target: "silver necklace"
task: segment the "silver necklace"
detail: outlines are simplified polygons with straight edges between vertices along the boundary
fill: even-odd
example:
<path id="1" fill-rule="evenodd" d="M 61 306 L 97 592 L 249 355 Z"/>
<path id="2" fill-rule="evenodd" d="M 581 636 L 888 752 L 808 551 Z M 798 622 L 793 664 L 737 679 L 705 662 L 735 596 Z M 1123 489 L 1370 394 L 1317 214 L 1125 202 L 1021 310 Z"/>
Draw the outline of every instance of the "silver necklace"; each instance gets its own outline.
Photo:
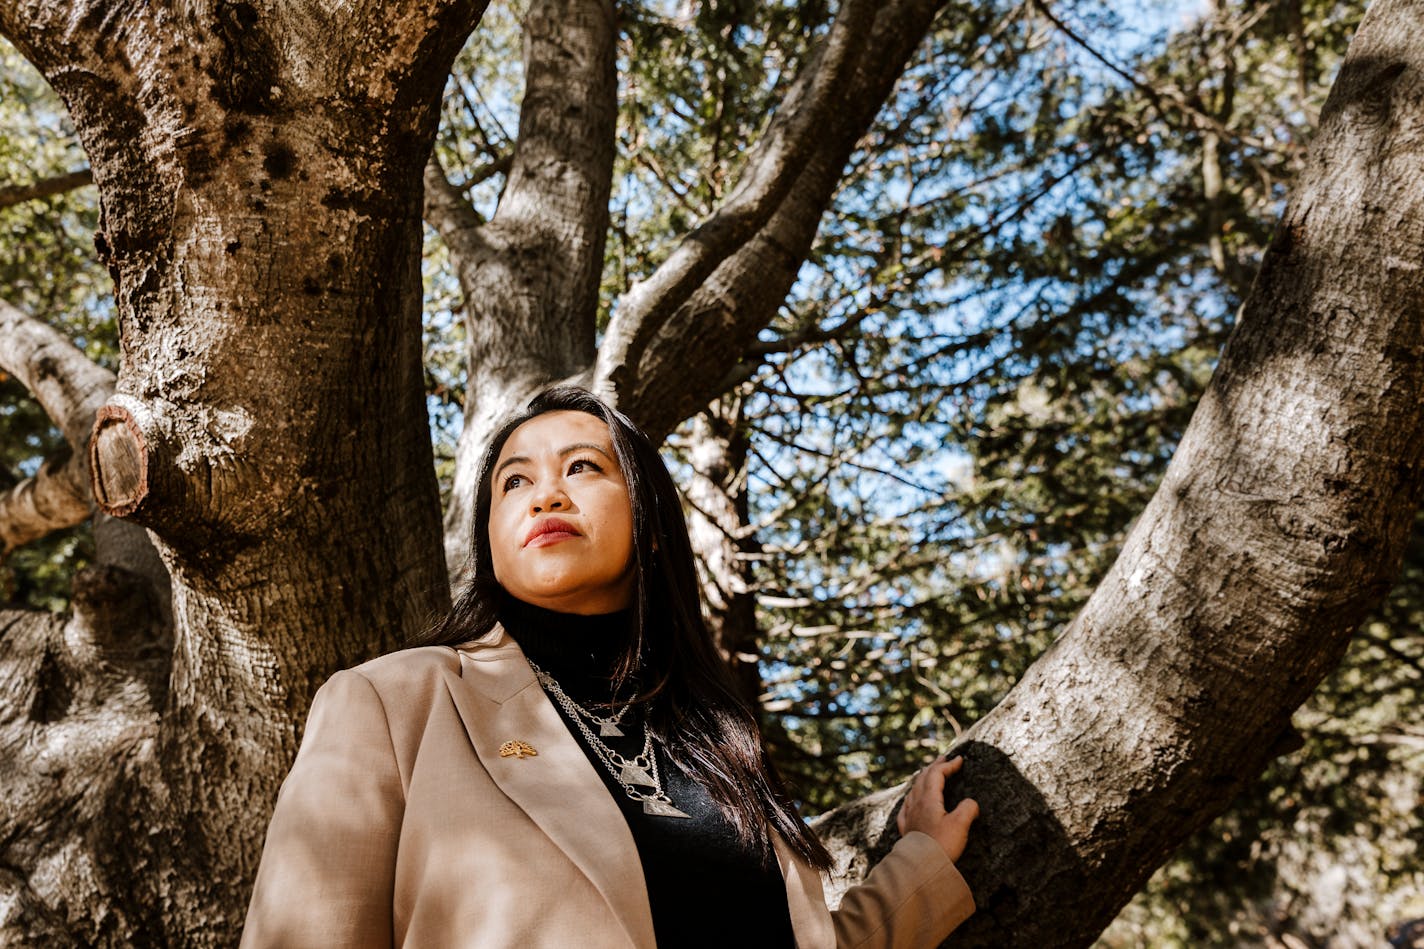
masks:
<path id="1" fill-rule="evenodd" d="M 624 734 L 618 727 L 628 706 L 621 707 L 615 715 L 607 718 L 595 715 L 581 706 L 565 693 L 554 678 L 530 660 L 530 665 L 542 687 L 551 695 L 574 723 L 596 756 L 631 799 L 640 802 L 645 814 L 686 819 L 691 816 L 676 807 L 664 789 L 650 730 L 643 723 L 644 741 L 640 752 L 630 760 L 603 742 L 590 728 L 587 722 L 599 724 L 599 735 L 617 737 Z"/>

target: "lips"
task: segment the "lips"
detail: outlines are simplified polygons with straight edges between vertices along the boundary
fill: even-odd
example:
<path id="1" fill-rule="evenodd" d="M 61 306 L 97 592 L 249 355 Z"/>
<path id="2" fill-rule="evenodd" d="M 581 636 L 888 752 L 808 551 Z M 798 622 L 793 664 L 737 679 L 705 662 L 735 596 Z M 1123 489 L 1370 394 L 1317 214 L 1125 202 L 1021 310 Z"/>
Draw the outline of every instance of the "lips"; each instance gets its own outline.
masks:
<path id="1" fill-rule="evenodd" d="M 547 517 L 534 525 L 526 537 L 523 547 L 542 547 L 558 543 L 571 537 L 581 536 L 580 532 L 569 522 L 556 517 Z"/>

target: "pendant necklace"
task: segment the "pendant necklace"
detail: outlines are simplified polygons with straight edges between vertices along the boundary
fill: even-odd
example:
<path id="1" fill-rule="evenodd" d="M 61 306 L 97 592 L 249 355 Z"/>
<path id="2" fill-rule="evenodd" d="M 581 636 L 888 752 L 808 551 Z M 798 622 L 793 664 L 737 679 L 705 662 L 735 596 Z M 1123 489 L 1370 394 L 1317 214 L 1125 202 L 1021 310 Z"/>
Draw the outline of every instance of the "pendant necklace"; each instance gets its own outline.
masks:
<path id="1" fill-rule="evenodd" d="M 530 660 L 530 665 L 540 684 L 554 699 L 574 723 L 596 756 L 630 798 L 641 803 L 643 812 L 650 815 L 678 818 L 691 817 L 676 807 L 664 789 L 650 729 L 643 722 L 644 740 L 640 752 L 630 760 L 602 741 L 600 737 L 622 737 L 624 733 L 619 726 L 628 707 L 624 705 L 611 717 L 598 716 L 585 709 L 565 693 L 554 678 Z M 587 722 L 599 725 L 599 734 L 595 735 Z"/>

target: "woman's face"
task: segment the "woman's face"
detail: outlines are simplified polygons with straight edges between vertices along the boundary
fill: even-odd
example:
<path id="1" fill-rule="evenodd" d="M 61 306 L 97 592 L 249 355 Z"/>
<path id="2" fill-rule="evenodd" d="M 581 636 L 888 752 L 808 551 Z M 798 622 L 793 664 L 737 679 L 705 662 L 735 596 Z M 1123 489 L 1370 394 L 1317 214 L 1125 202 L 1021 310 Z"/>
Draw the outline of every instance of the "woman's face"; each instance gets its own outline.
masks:
<path id="1" fill-rule="evenodd" d="M 557 611 L 589 615 L 617 611 L 630 605 L 634 579 L 633 517 L 627 483 L 615 457 L 607 424 L 596 417 L 579 411 L 554 411 L 533 418 L 514 430 L 497 458 L 491 485 L 491 509 L 488 531 L 495 577 L 508 593 L 526 602 Z"/>

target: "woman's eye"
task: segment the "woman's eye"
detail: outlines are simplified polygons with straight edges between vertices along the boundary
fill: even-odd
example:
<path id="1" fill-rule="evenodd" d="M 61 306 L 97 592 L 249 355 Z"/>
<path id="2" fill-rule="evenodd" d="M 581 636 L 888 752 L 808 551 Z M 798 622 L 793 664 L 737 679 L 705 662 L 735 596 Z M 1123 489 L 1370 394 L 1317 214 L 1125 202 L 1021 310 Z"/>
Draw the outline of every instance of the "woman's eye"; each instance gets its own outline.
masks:
<path id="1" fill-rule="evenodd" d="M 585 471 L 593 471 L 597 472 L 603 470 L 594 462 L 587 459 L 579 459 L 572 461 L 569 467 L 569 474 L 573 474 Z"/>
<path id="2" fill-rule="evenodd" d="M 502 492 L 506 493 L 524 482 L 523 476 L 515 474 L 507 477 L 502 484 Z"/>

